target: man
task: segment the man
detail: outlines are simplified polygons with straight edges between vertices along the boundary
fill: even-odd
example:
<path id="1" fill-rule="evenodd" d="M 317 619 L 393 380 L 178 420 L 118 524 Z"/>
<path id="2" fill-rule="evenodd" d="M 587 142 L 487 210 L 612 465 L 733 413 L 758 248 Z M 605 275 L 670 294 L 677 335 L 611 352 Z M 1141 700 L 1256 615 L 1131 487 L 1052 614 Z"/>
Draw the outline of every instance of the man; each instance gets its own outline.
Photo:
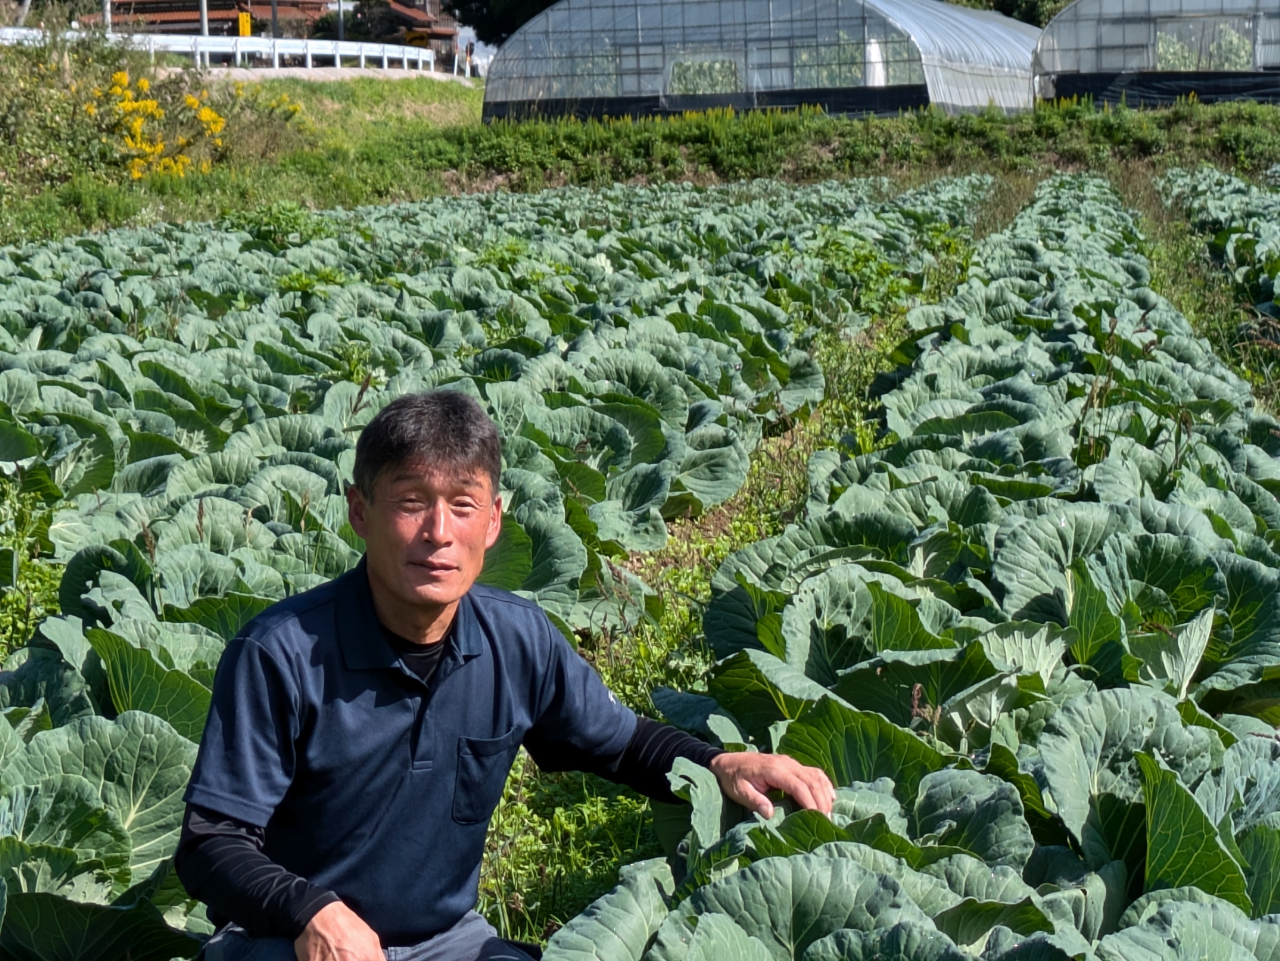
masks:
<path id="1" fill-rule="evenodd" d="M 830 812 L 835 790 L 822 772 L 781 756 L 721 752 L 681 732 L 635 715 L 614 697 L 533 602 L 474 583 L 501 528 L 501 447 L 496 427 L 473 399 L 444 391 L 400 397 L 377 414 L 360 436 L 348 499 L 350 524 L 367 544 L 358 568 L 328 584 L 275 605 L 248 624 L 222 655 L 200 752 L 185 799 L 188 806 L 176 859 L 177 873 L 191 895 L 207 903 L 220 930 L 205 948 L 208 961 L 460 961 L 530 957 L 505 941 L 473 910 L 486 829 L 521 744 L 544 770 L 586 770 L 670 800 L 665 776 L 678 756 L 709 766 L 729 797 L 768 816 L 767 791 L 782 789 L 804 806 Z"/>

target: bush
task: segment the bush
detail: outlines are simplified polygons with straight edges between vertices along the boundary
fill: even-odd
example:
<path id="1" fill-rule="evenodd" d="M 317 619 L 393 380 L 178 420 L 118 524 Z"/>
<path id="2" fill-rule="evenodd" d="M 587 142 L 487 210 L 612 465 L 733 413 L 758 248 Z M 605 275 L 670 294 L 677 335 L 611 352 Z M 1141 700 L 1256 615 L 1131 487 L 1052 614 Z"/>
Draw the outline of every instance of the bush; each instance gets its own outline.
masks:
<path id="1" fill-rule="evenodd" d="M 101 191 L 100 185 L 137 180 L 155 174 L 181 177 L 194 170 L 206 170 L 233 155 L 258 159 L 278 152 L 285 142 L 281 135 L 300 109 L 285 96 L 270 101 L 239 86 L 208 91 L 199 86 L 201 74 L 181 70 L 160 81 L 144 55 L 94 34 L 71 41 L 51 33 L 41 46 L 6 48 L 0 63 L 0 205 L 76 181 L 64 196 L 90 205 L 93 212 L 82 218 L 87 225 L 99 219 L 97 212 L 105 203 L 104 220 L 113 221 L 141 205 L 122 200 L 119 192 Z M 238 141 L 248 141 L 251 150 L 238 149 Z"/>

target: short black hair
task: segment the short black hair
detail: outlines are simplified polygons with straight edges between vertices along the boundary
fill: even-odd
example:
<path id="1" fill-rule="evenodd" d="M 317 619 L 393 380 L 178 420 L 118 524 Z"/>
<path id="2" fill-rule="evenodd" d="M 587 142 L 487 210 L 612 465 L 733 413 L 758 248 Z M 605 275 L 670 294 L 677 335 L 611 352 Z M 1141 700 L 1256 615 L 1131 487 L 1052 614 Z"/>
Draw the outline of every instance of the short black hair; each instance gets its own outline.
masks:
<path id="1" fill-rule="evenodd" d="M 357 443 L 353 474 L 354 485 L 366 499 L 372 499 L 377 479 L 388 470 L 415 463 L 469 473 L 484 471 L 490 478 L 494 495 L 499 492 L 501 468 L 501 443 L 497 426 L 480 405 L 468 395 L 452 390 L 435 390 L 427 392 L 402 395 L 380 410 L 363 430 Z"/>

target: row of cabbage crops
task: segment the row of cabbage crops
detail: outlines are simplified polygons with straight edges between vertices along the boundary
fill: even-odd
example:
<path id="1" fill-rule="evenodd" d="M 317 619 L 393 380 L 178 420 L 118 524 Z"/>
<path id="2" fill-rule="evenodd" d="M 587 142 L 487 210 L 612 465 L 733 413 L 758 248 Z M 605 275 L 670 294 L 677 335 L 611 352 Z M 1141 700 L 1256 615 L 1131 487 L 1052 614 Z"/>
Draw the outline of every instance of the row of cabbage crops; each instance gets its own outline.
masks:
<path id="1" fill-rule="evenodd" d="M 730 497 L 743 483 L 750 454 L 773 421 L 801 415 L 824 394 L 823 376 L 801 346 L 820 324 L 858 329 L 859 281 L 844 268 L 868 257 L 919 280 L 930 261 L 924 250 L 964 221 L 989 182 L 976 178 L 940 182 L 887 202 L 875 181 L 800 189 L 765 183 L 700 192 L 677 187 L 463 198 L 320 217 L 274 216 L 255 222 L 129 230 L 0 253 L 0 469 L 43 513 L 34 537 L 64 567 L 60 616 L 45 620 L 32 643 L 10 655 L 0 676 L 0 771 L 0 957 L 25 961 L 148 961 L 192 956 L 210 926 L 170 871 L 188 779 L 223 643 L 269 603 L 349 570 L 363 547 L 347 523 L 344 497 L 359 428 L 389 400 L 406 392 L 444 386 L 476 396 L 503 427 L 508 522 L 486 563 L 485 580 L 538 599 L 567 634 L 634 622 L 652 608 L 653 594 L 615 562 L 628 552 L 661 546 L 669 517 L 693 514 Z M 4 557 L 9 584 L 27 559 L 17 550 Z"/>
<path id="2" fill-rule="evenodd" d="M 1280 306 L 1277 302 L 1277 284 L 1280 280 L 1280 190 L 1254 185 L 1211 167 L 1203 167 L 1193 171 L 1175 170 L 1162 179 L 1160 186 L 1164 200 L 1185 210 L 1195 228 L 1209 235 L 1209 249 L 1222 262 L 1253 309 L 1253 315 L 1242 324 L 1239 337 L 1256 342 L 1260 339 L 1270 350 L 1280 349 Z"/>
<path id="3" fill-rule="evenodd" d="M 715 577 L 704 633 L 717 658 L 704 695 L 658 690 L 654 701 L 672 721 L 737 750 L 776 750 L 825 769 L 840 789 L 834 818 L 781 806 L 770 821 L 727 809 L 709 772 L 683 763 L 672 776 L 693 809 L 677 858 L 631 865 L 619 886 L 552 937 L 548 961 L 802 961 L 1084 959 L 1128 961 L 1280 959 L 1280 541 L 1280 422 L 1255 412 L 1249 389 L 1195 337 L 1186 320 L 1151 289 L 1135 219 L 1105 182 L 1080 176 L 1050 179 L 1007 230 L 980 243 L 966 282 L 944 303 L 916 308 L 904 366 L 882 385 L 890 445 L 861 457 L 822 452 L 810 462 L 811 495 L 803 521 L 728 558 Z"/>

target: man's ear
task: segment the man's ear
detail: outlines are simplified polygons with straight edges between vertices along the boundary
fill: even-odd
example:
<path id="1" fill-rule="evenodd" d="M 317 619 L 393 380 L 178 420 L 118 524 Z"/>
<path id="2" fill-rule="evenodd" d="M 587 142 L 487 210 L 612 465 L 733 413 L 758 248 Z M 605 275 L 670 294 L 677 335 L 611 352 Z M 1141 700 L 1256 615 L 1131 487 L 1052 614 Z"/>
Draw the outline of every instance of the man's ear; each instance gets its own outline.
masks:
<path id="1" fill-rule="evenodd" d="M 367 524 L 365 515 L 366 505 L 363 495 L 354 483 L 347 486 L 346 493 L 348 505 L 348 520 L 353 530 L 362 538 L 366 536 Z"/>
<path id="2" fill-rule="evenodd" d="M 502 511 L 503 505 L 501 495 L 497 495 L 494 499 L 491 511 L 485 544 L 486 550 L 493 547 L 501 533 L 502 523 Z"/>

